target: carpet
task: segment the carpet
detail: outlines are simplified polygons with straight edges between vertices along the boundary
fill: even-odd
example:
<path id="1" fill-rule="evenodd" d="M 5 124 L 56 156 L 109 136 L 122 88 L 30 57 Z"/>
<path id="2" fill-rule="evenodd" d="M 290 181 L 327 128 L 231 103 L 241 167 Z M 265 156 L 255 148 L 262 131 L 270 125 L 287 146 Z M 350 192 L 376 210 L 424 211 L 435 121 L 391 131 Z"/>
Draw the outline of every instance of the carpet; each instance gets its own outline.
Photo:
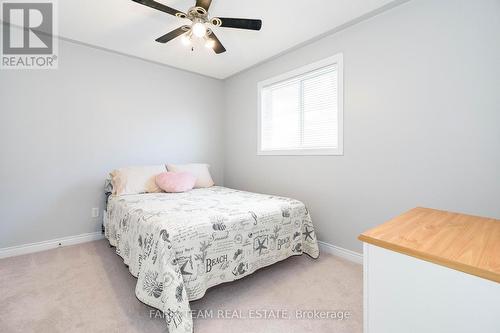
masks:
<path id="1" fill-rule="evenodd" d="M 166 332 L 166 327 L 162 313 L 140 302 L 134 295 L 136 280 L 128 271 L 121 258 L 108 245 L 106 239 L 72 246 L 0 260 L 0 332 Z M 362 266 L 322 252 L 320 259 L 314 260 L 306 256 L 292 257 L 274 265 L 262 269 L 243 279 L 211 288 L 203 298 L 190 304 L 193 311 L 195 333 L 236 332 L 315 332 L 362 333 Z"/>

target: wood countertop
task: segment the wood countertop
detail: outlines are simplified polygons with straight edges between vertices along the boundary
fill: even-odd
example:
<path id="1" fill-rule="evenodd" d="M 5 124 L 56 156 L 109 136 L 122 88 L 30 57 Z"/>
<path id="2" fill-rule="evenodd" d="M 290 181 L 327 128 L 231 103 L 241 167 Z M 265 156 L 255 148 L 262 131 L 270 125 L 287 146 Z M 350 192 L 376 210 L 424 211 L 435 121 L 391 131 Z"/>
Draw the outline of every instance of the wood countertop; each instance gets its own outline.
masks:
<path id="1" fill-rule="evenodd" d="M 500 220 L 491 219 L 419 207 L 411 210 L 379 226 L 362 233 L 358 238 L 364 242 L 441 265 L 500 283 Z"/>

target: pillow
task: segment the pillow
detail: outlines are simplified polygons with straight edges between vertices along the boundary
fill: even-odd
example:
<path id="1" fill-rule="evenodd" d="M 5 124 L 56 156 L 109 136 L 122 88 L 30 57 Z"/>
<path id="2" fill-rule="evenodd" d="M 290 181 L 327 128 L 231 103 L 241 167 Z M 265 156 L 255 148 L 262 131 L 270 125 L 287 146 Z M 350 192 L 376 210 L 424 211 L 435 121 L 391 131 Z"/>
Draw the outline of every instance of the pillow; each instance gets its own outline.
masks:
<path id="1" fill-rule="evenodd" d="M 156 184 L 155 179 L 156 175 L 166 171 L 165 165 L 157 165 L 155 166 L 142 166 L 121 168 L 111 172 L 111 181 L 113 188 L 113 195 L 135 194 L 144 193 L 158 193 L 162 191 Z"/>
<path id="2" fill-rule="evenodd" d="M 190 173 L 186 172 L 163 172 L 155 177 L 156 185 L 166 192 L 175 193 L 183 192 L 191 190 L 194 186 L 196 182 L 196 177 Z"/>
<path id="3" fill-rule="evenodd" d="M 193 188 L 203 188 L 210 187 L 214 185 L 212 178 L 209 171 L 209 164 L 197 164 L 195 163 L 193 164 L 176 165 L 170 164 L 167 165 L 167 170 L 171 172 L 188 172 L 196 177 L 196 182 Z"/>

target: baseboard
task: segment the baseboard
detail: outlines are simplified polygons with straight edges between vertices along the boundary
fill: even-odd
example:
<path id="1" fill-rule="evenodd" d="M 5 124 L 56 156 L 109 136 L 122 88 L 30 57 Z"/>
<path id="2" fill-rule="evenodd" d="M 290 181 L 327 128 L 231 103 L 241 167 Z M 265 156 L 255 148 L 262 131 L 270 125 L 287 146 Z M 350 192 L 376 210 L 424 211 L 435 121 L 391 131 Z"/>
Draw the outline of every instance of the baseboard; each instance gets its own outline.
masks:
<path id="1" fill-rule="evenodd" d="M 348 260 L 359 264 L 363 264 L 363 254 L 339 247 L 322 241 L 318 241 L 321 253 L 322 252 L 323 252 L 338 256 Z"/>
<path id="2" fill-rule="evenodd" d="M 103 237 L 102 232 L 95 232 L 93 233 L 89 233 L 55 239 L 5 248 L 0 249 L 0 258 L 4 258 L 43 251 L 59 247 L 72 245 L 102 239 Z M 322 241 L 318 241 L 321 252 L 323 252 L 338 256 L 348 260 L 359 264 L 363 264 L 363 255 L 359 253 L 343 248 Z"/>
<path id="3" fill-rule="evenodd" d="M 0 258 L 4 258 L 42 251 L 64 246 L 72 245 L 102 239 L 103 237 L 102 232 L 96 232 L 92 233 L 89 233 L 55 239 L 39 242 L 4 248 L 0 249 Z"/>

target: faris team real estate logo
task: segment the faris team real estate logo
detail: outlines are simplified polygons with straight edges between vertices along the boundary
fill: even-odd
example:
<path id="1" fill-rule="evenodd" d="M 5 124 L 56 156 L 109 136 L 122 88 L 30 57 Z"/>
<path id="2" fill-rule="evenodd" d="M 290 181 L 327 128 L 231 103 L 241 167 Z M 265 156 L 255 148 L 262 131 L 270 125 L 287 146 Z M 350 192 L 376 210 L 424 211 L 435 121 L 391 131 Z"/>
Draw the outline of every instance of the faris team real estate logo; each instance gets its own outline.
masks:
<path id="1" fill-rule="evenodd" d="M 2 37 L 1 69 L 56 69 L 58 64 L 58 41 L 55 36 L 57 36 L 57 3 L 53 0 L 29 0 L 27 1 L 6 0 L 1 1 Z"/>

